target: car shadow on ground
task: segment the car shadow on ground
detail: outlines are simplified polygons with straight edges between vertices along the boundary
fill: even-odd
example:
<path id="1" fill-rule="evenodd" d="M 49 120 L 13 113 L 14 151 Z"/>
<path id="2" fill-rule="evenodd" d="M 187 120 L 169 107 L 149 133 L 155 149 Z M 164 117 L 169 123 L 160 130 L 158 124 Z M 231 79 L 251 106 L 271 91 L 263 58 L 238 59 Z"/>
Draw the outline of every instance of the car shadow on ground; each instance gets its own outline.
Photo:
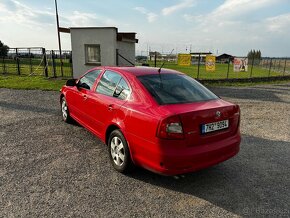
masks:
<path id="1" fill-rule="evenodd" d="M 286 102 L 278 96 L 279 94 L 286 95 L 290 94 L 290 91 L 289 84 L 282 84 L 280 85 L 265 86 L 245 87 L 207 87 L 212 91 L 220 96 L 225 97 L 240 99 L 256 100 L 261 101 L 282 102 L 286 103 L 290 103 L 290 102 Z"/>
<path id="2" fill-rule="evenodd" d="M 238 215 L 245 216 L 290 216 L 290 211 L 289 207 L 290 197 L 289 193 L 290 187 L 290 164 L 289 160 L 290 152 L 290 142 L 272 141 L 260 138 L 244 135 L 240 153 L 235 157 L 225 162 L 207 169 L 181 176 L 177 179 L 172 177 L 161 176 L 139 168 L 130 176 L 135 179 L 157 186 L 194 196 L 205 200 L 219 207 Z"/>

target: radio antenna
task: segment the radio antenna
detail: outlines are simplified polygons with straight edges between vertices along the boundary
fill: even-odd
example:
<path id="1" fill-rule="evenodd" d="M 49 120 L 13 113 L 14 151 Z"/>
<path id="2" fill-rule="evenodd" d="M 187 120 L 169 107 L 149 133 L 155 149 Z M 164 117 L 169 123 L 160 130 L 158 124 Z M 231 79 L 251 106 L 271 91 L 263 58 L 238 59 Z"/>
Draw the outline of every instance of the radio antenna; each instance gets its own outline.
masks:
<path id="1" fill-rule="evenodd" d="M 165 63 L 165 61 L 164 61 L 158 70 L 159 75 L 161 72 L 161 70 Z M 173 53 L 174 49 L 172 49 L 171 54 L 170 52 L 169 56 Z"/>

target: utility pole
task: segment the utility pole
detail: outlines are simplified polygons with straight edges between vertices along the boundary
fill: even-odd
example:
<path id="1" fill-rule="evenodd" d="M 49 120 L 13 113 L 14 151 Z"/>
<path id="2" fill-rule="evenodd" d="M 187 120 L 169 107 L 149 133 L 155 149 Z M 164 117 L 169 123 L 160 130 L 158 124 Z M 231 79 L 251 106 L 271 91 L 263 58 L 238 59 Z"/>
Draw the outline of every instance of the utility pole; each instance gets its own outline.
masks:
<path id="1" fill-rule="evenodd" d="M 61 42 L 60 37 L 59 24 L 58 11 L 57 4 L 57 0 L 55 0 L 55 5 L 56 15 L 57 27 L 58 41 L 60 56 L 60 61 L 61 75 L 63 78 L 63 64 L 62 57 Z"/>

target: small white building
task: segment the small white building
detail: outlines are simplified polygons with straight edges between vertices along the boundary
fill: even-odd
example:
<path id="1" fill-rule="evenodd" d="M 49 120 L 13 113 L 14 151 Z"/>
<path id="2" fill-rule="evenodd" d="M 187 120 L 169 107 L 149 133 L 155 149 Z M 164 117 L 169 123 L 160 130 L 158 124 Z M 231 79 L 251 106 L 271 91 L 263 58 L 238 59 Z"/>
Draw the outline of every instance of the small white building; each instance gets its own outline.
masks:
<path id="1" fill-rule="evenodd" d="M 95 66 L 130 66 L 135 63 L 135 43 L 138 43 L 138 39 L 136 39 L 136 33 L 119 33 L 117 28 L 113 27 L 74 27 L 70 28 L 71 40 L 72 53 L 73 73 L 73 77 L 77 78 L 85 72 Z"/>

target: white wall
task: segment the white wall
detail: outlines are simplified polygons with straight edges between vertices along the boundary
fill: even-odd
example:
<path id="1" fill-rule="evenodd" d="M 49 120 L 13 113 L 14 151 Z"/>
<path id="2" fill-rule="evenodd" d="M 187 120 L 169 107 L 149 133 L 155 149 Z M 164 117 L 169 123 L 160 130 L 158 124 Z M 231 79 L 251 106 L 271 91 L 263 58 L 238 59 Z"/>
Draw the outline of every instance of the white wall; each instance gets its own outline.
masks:
<path id="1" fill-rule="evenodd" d="M 133 63 L 135 63 L 135 42 L 129 41 L 128 42 L 124 41 L 118 41 L 117 44 L 117 48 L 120 54 L 127 59 Z M 118 57 L 118 65 L 121 66 L 132 66 L 132 65 L 122 58 L 120 57 Z"/>
<path id="2" fill-rule="evenodd" d="M 101 65 L 106 66 L 115 66 L 116 64 L 117 34 L 117 28 L 111 27 L 99 28 L 90 28 L 70 28 L 71 34 L 72 51 L 73 73 L 73 78 L 77 78 L 85 72 L 90 69 L 94 67 L 94 65 L 87 65 L 85 61 L 85 44 L 100 44 L 101 56 Z M 135 58 L 135 52 L 134 55 Z"/>

